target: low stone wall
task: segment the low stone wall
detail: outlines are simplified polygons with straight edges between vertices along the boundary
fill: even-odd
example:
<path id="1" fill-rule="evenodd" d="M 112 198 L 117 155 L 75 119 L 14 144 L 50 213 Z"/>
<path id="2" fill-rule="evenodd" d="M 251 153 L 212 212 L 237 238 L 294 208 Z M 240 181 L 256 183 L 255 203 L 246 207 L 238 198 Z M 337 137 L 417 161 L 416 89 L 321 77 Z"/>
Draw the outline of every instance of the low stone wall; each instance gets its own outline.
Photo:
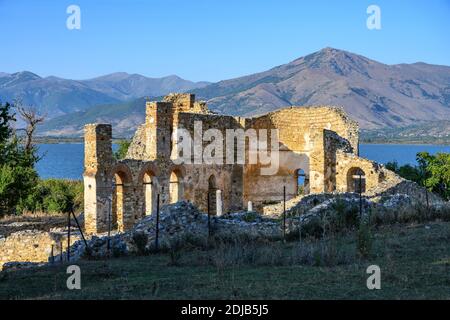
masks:
<path id="1" fill-rule="evenodd" d="M 266 216 L 277 216 L 281 214 L 279 213 L 282 213 L 284 209 L 284 205 L 282 201 L 277 203 L 263 206 L 262 209 L 262 214 Z M 305 196 L 301 195 L 298 196 L 286 201 L 286 205 L 285 206 L 286 210 L 288 210 L 294 206 Z"/>
<path id="2" fill-rule="evenodd" d="M 25 230 L 10 234 L 8 237 L 0 237 L 0 271 L 5 263 L 12 262 L 48 262 L 52 252 L 52 244 L 54 256 L 57 256 L 61 251 L 61 244 L 63 253 L 67 250 L 67 230 L 57 230 L 50 232 L 35 230 Z M 73 230 L 73 234 L 71 236 L 71 245 L 80 239 L 80 235 Z M 56 260 L 61 258 L 55 257 Z"/>

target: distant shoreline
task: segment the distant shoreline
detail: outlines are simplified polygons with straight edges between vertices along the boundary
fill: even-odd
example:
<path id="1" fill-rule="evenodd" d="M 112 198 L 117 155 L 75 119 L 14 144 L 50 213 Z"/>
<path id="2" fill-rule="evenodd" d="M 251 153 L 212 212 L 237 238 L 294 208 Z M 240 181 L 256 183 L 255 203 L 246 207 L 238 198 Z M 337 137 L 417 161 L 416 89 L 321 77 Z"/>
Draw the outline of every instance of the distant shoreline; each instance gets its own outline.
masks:
<path id="1" fill-rule="evenodd" d="M 439 145 L 448 146 L 450 145 L 450 141 L 423 141 L 419 140 L 403 141 L 398 141 L 394 140 L 388 141 L 369 139 L 371 140 L 362 139 L 359 144 L 363 144 L 384 145 L 382 144 L 391 145 Z M 83 143 L 85 138 L 81 137 L 63 137 L 59 138 L 55 137 L 36 137 L 33 141 L 37 144 L 52 144 L 75 143 Z M 131 140 L 128 138 L 124 138 L 118 137 L 112 139 L 113 143 L 116 143 L 121 140 Z"/>
<path id="2" fill-rule="evenodd" d="M 34 143 L 39 144 L 59 144 L 80 143 L 84 143 L 84 138 L 78 137 L 80 138 L 70 138 L 66 137 L 62 138 L 50 137 L 37 137 L 33 139 Z M 124 140 L 131 140 L 128 138 L 113 138 L 111 142 L 116 143 L 119 141 Z"/>

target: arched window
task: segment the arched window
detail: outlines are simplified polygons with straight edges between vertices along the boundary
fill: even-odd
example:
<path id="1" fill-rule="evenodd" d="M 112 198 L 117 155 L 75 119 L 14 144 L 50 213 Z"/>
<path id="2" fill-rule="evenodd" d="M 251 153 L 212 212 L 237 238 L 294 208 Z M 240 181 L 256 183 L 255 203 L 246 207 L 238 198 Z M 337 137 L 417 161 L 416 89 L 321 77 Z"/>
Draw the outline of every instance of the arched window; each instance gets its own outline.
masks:
<path id="1" fill-rule="evenodd" d="M 209 213 L 212 215 L 216 215 L 217 211 L 216 210 L 216 193 L 217 189 L 216 184 L 216 180 L 214 176 L 215 175 L 211 175 L 208 180 L 208 186 L 209 206 Z"/>
<path id="2" fill-rule="evenodd" d="M 131 181 L 131 179 L 125 171 L 117 170 L 113 176 L 113 189 L 111 214 L 110 219 L 110 226 L 111 230 L 116 229 L 120 231 L 124 231 L 124 214 L 126 210 L 126 201 L 127 195 L 129 188 L 129 184 Z"/>
<path id="3" fill-rule="evenodd" d="M 169 195 L 170 197 L 169 202 L 171 203 L 175 203 L 182 200 L 183 198 L 183 192 L 182 177 L 181 173 L 177 170 L 173 170 L 170 176 L 169 185 Z"/>
<path id="4" fill-rule="evenodd" d="M 149 171 L 144 174 L 143 179 L 143 185 L 144 203 L 143 214 L 144 216 L 153 214 L 155 212 L 156 208 L 156 191 L 155 180 L 154 174 L 150 171 Z"/>
<path id="5" fill-rule="evenodd" d="M 302 169 L 297 169 L 295 172 L 297 186 L 296 191 L 297 189 L 297 195 L 304 195 L 309 193 L 309 179 L 304 170 Z"/>
<path id="6" fill-rule="evenodd" d="M 357 167 L 353 167 L 348 171 L 347 178 L 347 188 L 348 192 L 351 192 L 362 193 L 366 192 L 366 180 L 365 173 L 362 169 Z"/>

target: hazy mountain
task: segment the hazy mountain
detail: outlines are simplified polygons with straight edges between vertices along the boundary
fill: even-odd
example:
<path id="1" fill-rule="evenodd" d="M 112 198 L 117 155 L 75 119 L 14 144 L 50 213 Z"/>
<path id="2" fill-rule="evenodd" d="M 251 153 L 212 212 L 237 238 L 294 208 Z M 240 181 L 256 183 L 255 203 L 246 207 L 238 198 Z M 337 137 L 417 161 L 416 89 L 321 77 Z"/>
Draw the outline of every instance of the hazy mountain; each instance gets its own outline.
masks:
<path id="1" fill-rule="evenodd" d="M 113 125 L 113 137 L 131 137 L 138 126 L 144 122 L 145 116 L 145 98 L 140 98 L 131 101 L 108 105 L 101 105 L 90 108 L 87 110 L 73 113 L 61 116 L 48 120 L 42 125 L 38 127 L 38 135 L 66 137 L 83 136 L 83 128 L 86 123 L 109 123 Z"/>
<path id="2" fill-rule="evenodd" d="M 194 82 L 183 79 L 175 75 L 173 75 L 161 78 L 150 78 L 137 74 L 130 74 L 122 72 L 119 72 L 84 81 L 83 82 L 91 88 L 107 94 L 118 99 L 123 100 L 142 97 L 145 96 L 160 96 L 172 92 L 180 92 L 202 87 L 203 87 L 211 83 L 207 82 Z"/>
<path id="3" fill-rule="evenodd" d="M 115 103 L 144 96 L 157 96 L 176 91 L 183 91 L 207 85 L 207 81 L 197 83 L 182 79 L 176 76 L 171 76 L 160 78 L 148 78 L 138 74 L 116 73 L 88 80 L 69 80 L 52 76 L 43 78 L 31 72 L 25 71 L 11 74 L 0 73 L 0 101 L 11 101 L 15 99 L 21 99 L 24 104 L 37 106 L 50 119 L 57 116 L 79 111 L 83 111 L 94 106 Z"/>
<path id="4" fill-rule="evenodd" d="M 260 73 L 215 83 L 194 91 L 198 97 L 207 100 L 211 109 L 224 113 L 247 116 L 264 113 L 285 106 L 293 105 L 298 106 L 331 104 L 343 106 L 353 119 L 357 120 L 362 128 L 378 128 L 388 126 L 405 126 L 420 121 L 450 119 L 450 67 L 433 65 L 423 63 L 390 65 L 382 64 L 359 55 L 331 48 L 326 48 L 320 51 L 295 60 L 291 62 Z"/>
<path id="5" fill-rule="evenodd" d="M 7 75 L 0 78 L 0 99 L 3 101 L 12 101 L 19 98 L 25 105 L 33 105 L 37 107 L 50 118 L 60 115 L 86 109 L 93 106 L 100 104 L 119 102 L 119 99 L 113 97 L 91 88 L 82 82 L 78 81 L 62 79 L 55 77 L 51 77 L 43 78 L 33 73 L 25 71 Z"/>
<path id="6" fill-rule="evenodd" d="M 189 91 L 197 94 L 198 99 L 207 100 L 210 108 L 218 113 L 248 116 L 260 114 L 286 106 L 329 105 L 343 106 L 350 116 L 358 121 L 362 129 L 395 128 L 427 123 L 431 121 L 450 120 L 450 67 L 421 63 L 390 65 L 382 64 L 359 55 L 331 48 L 327 48 L 264 72 L 207 85 L 203 83 L 197 84 L 203 87 Z M 145 102 L 141 99 L 130 102 L 95 107 L 71 116 L 64 116 L 53 120 L 42 127 L 41 133 L 81 134 L 83 125 L 90 122 L 108 122 L 120 125 L 114 129 L 117 135 L 131 133 L 135 128 L 136 124 L 144 121 Z M 127 88 L 132 82 L 135 88 L 141 88 L 141 76 L 120 73 L 81 82 L 116 99 L 133 96 Z M 439 122 L 427 126 L 440 126 Z M 149 89 L 145 95 L 152 95 Z M 154 96 L 162 95 L 155 91 Z"/>

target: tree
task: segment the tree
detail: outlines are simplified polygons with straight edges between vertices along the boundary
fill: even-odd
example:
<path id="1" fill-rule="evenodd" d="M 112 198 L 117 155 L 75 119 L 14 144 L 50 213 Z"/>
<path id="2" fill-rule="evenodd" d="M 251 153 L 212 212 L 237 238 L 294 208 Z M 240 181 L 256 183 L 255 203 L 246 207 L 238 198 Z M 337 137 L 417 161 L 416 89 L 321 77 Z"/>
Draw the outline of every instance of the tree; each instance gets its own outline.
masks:
<path id="1" fill-rule="evenodd" d="M 11 122 L 15 121 L 15 114 L 11 112 L 12 106 L 8 103 L 4 104 L 0 103 L 0 215 L 16 213 L 16 207 L 18 203 L 30 193 L 36 184 L 38 176 L 33 166 L 37 160 L 34 147 L 27 150 L 21 145 L 11 126 Z"/>
<path id="2" fill-rule="evenodd" d="M 12 130 L 9 124 L 11 121 L 15 121 L 15 119 L 14 115 L 10 115 L 10 110 L 11 106 L 7 101 L 4 106 L 1 102 L 0 105 L 0 144 L 1 144 L 9 138 L 11 134 Z"/>
<path id="3" fill-rule="evenodd" d="M 427 152 L 419 152 L 416 157 L 418 164 L 417 166 L 405 165 L 399 167 L 397 162 L 390 162 L 386 164 L 386 168 L 393 171 L 404 178 L 415 182 L 425 187 L 430 191 L 438 194 L 445 199 L 450 200 L 450 153 L 438 153 L 435 155 L 431 155 Z"/>
<path id="4" fill-rule="evenodd" d="M 395 160 L 394 162 L 390 162 L 386 163 L 386 168 L 396 173 L 402 177 L 408 180 L 413 181 L 419 184 L 423 185 L 423 174 L 420 167 L 414 166 L 407 164 L 408 165 L 399 166 L 397 162 Z"/>
<path id="5" fill-rule="evenodd" d="M 40 114 L 36 108 L 31 106 L 26 107 L 19 103 L 16 106 L 22 119 L 26 122 L 26 128 L 24 129 L 26 136 L 25 145 L 25 149 L 27 152 L 31 152 L 33 147 L 32 145 L 33 137 L 35 131 L 38 124 L 43 122 L 46 118 Z"/>
<path id="6" fill-rule="evenodd" d="M 450 199 L 450 153 L 438 153 L 435 155 L 431 155 L 426 152 L 422 152 L 417 154 L 417 160 L 422 171 L 424 186 L 430 190 L 439 194 L 444 198 L 448 200 Z"/>

